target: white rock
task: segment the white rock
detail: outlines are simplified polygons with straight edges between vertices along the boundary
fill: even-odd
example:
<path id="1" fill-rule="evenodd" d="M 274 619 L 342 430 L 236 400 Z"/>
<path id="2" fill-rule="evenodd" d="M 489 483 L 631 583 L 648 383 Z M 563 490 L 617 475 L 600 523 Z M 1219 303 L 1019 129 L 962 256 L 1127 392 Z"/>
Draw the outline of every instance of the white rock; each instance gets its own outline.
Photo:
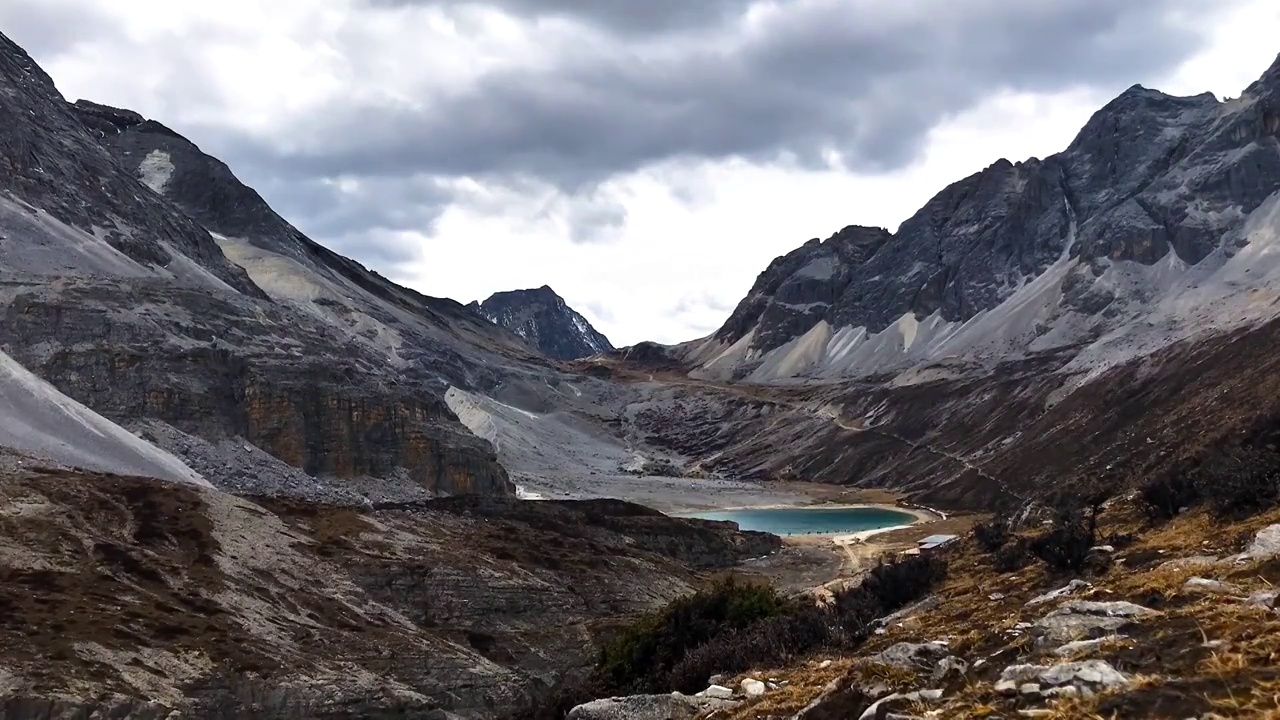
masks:
<path id="1" fill-rule="evenodd" d="M 1160 615 L 1157 611 L 1124 601 L 1109 602 L 1069 601 L 1037 622 L 1033 632 L 1046 642 L 1067 643 L 1078 639 L 1111 635 L 1132 623 L 1151 616 Z"/>
<path id="2" fill-rule="evenodd" d="M 819 663 L 818 667 L 821 669 L 827 669 L 833 665 L 833 661 L 829 659 L 823 661 Z"/>
<path id="3" fill-rule="evenodd" d="M 904 694 L 896 693 L 878 700 L 870 706 L 859 716 L 859 720 L 870 720 L 879 717 L 880 707 L 900 700 L 909 703 L 916 703 L 937 702 L 943 697 L 943 691 L 939 689 L 927 689 Z"/>
<path id="4" fill-rule="evenodd" d="M 740 685 L 743 692 L 747 697 L 752 698 L 764 695 L 767 691 L 767 687 L 764 682 L 755 679 L 747 678 L 742 681 Z"/>
<path id="5" fill-rule="evenodd" d="M 1181 590 L 1185 593 L 1208 594 L 1220 595 L 1229 594 L 1236 594 L 1241 592 L 1241 588 L 1233 584 L 1200 577 L 1191 577 L 1183 585 Z"/>
<path id="6" fill-rule="evenodd" d="M 1034 683 L 1024 683 L 1019 686 L 1018 693 L 1025 696 L 1039 696 L 1041 692 L 1040 684 Z"/>
<path id="7" fill-rule="evenodd" d="M 1123 639 L 1127 636 L 1119 635 L 1114 635 L 1090 640 L 1085 640 L 1070 642 L 1063 645 L 1054 650 L 1054 654 L 1064 657 L 1069 657 L 1084 652 L 1089 652 L 1096 649 L 1109 641 Z"/>
<path id="8" fill-rule="evenodd" d="M 1081 693 L 1079 689 L 1070 685 L 1045 689 L 1041 694 L 1048 697 L 1078 697 Z"/>
<path id="9" fill-rule="evenodd" d="M 1267 527 L 1257 533 L 1249 548 L 1243 553 L 1232 558 L 1234 561 L 1263 560 L 1270 559 L 1280 555 L 1280 524 L 1276 524 Z"/>
<path id="10" fill-rule="evenodd" d="M 723 699 L 731 699 L 734 694 L 731 689 L 720 685 L 711 685 L 706 689 L 696 694 L 696 697 Z"/>
<path id="11" fill-rule="evenodd" d="M 998 694 L 1009 696 L 1016 695 L 1019 691 L 1020 683 L 1015 680 L 1009 679 L 1011 680 L 1001 680 L 995 684 L 994 689 Z"/>
<path id="12" fill-rule="evenodd" d="M 1158 566 L 1156 570 L 1173 570 L 1194 569 L 1211 567 L 1218 563 L 1218 557 L 1209 555 L 1196 555 L 1167 561 Z"/>
<path id="13" fill-rule="evenodd" d="M 948 656 L 939 661 L 935 667 L 931 675 L 932 679 L 936 681 L 945 679 L 955 675 L 964 676 L 968 669 L 968 665 L 964 660 L 953 656 Z"/>
<path id="14" fill-rule="evenodd" d="M 1270 589 L 1252 593 L 1245 601 L 1246 606 L 1269 608 L 1274 608 L 1277 598 L 1280 597 L 1280 589 Z"/>
<path id="15" fill-rule="evenodd" d="M 1075 682 L 1082 682 L 1101 687 L 1121 687 L 1129 683 L 1129 678 L 1115 669 L 1107 662 L 1100 660 L 1088 660 L 1079 662 L 1066 663 L 1055 666 L 1040 675 L 1041 679 L 1049 685 L 1063 685 Z"/>
<path id="16" fill-rule="evenodd" d="M 1025 607 L 1032 607 L 1050 602 L 1057 599 L 1073 594 L 1080 590 L 1092 587 L 1089 583 L 1077 579 L 1071 581 L 1068 585 L 1053 591 L 1044 594 L 1032 599 L 1026 603 Z"/>
<path id="17" fill-rule="evenodd" d="M 1104 553 L 1109 554 L 1115 552 L 1114 546 L 1108 545 L 1101 545 L 1090 548 L 1089 552 Z"/>

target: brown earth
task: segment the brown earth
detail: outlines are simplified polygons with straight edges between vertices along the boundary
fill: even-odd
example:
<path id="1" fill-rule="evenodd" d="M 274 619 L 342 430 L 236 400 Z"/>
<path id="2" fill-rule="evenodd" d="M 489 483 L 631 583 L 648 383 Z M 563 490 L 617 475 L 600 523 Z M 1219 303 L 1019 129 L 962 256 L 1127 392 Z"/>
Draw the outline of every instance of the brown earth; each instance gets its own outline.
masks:
<path id="1" fill-rule="evenodd" d="M 0 717 L 43 717 L 48 713 L 128 708 L 131 717 L 162 717 L 177 707 L 192 717 L 392 717 L 442 706 L 470 717 L 489 717 L 517 706 L 592 663 L 596 636 L 616 621 L 689 592 L 702 573 L 771 551 L 777 539 L 738 532 L 724 524 L 672 519 L 624 502 L 528 503 L 499 499 L 459 499 L 362 511 L 297 502 L 244 499 L 200 488 L 142 479 L 71 471 L 16 469 L 0 474 L 0 649 Z"/>

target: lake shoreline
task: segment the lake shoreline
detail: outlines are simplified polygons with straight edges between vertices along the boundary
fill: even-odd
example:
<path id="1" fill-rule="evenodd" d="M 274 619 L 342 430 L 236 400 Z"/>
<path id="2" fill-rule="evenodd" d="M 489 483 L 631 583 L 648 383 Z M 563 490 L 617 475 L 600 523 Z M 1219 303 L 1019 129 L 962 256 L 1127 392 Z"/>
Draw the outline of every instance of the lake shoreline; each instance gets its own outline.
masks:
<path id="1" fill-rule="evenodd" d="M 939 520 L 941 516 L 923 509 L 882 503 L 861 503 L 818 502 L 820 503 L 788 504 L 772 503 L 746 506 L 691 510 L 669 513 L 673 517 L 735 522 L 745 530 L 753 530 L 775 534 L 787 541 L 794 541 L 801 538 L 810 540 L 846 542 L 860 541 L 876 534 L 893 531 Z M 845 529 L 804 531 L 802 527 L 794 532 L 783 532 L 778 528 L 744 527 L 741 518 L 717 516 L 739 513 L 756 513 L 774 511 L 800 511 L 817 513 L 851 511 L 877 511 L 894 515 L 887 519 L 891 521 L 900 519 L 904 522 L 859 530 Z M 851 518 L 850 525 L 858 527 L 856 519 Z"/>

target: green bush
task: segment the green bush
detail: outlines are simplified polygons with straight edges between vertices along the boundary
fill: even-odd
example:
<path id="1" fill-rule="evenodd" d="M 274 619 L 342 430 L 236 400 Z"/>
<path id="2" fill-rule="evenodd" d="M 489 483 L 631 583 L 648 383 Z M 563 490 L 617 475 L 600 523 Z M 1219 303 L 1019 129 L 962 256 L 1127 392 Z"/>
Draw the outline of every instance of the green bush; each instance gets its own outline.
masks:
<path id="1" fill-rule="evenodd" d="M 1027 540 L 1016 536 L 996 551 L 993 557 L 993 566 L 996 571 L 1002 573 L 1015 572 L 1024 568 L 1030 559 L 1030 554 Z"/>
<path id="2" fill-rule="evenodd" d="M 1228 449 L 1217 454 L 1195 471 L 1194 478 L 1199 495 L 1205 499 L 1215 514 L 1234 517 L 1246 516 L 1274 506 L 1280 496 L 1280 454 L 1264 448 L 1241 447 Z"/>
<path id="3" fill-rule="evenodd" d="M 1209 452 L 1194 464 L 1178 468 L 1150 482 L 1141 489 L 1140 495 L 1148 516 L 1157 521 L 1172 519 L 1185 508 L 1206 504 L 1216 515 L 1224 517 L 1242 517 L 1274 507 L 1280 500 L 1280 453 L 1270 447 L 1245 445 L 1217 449 Z"/>
<path id="4" fill-rule="evenodd" d="M 573 706 L 597 698 L 618 695 L 678 691 L 692 693 L 705 689 L 709 676 L 721 673 L 736 673 L 762 666 L 788 662 L 823 648 L 852 649 L 870 634 L 874 621 L 921 597 L 946 576 L 946 563 L 934 557 L 916 556 L 878 565 L 856 586 L 836 593 L 831 605 L 817 606 L 810 598 L 788 599 L 770 587 L 726 580 L 644 616 L 606 644 L 593 674 L 586 681 L 557 688 L 536 708 L 518 717 L 545 720 L 562 718 Z"/>
<path id="5" fill-rule="evenodd" d="M 636 693 L 661 691 L 673 667 L 690 651 L 732 631 L 744 629 L 758 620 L 796 612 L 795 603 L 784 598 L 769 586 L 740 583 L 731 579 L 716 584 L 706 590 L 677 600 L 661 610 L 644 617 L 605 646 L 598 667 L 598 674 L 607 685 L 621 692 Z"/>
<path id="6" fill-rule="evenodd" d="M 1004 546 L 1011 537 L 1008 519 L 998 516 L 986 522 L 978 522 L 973 529 L 975 539 L 981 548 L 988 553 L 994 553 Z"/>
<path id="7" fill-rule="evenodd" d="M 1029 541 L 1028 547 L 1031 553 L 1040 559 L 1054 571 L 1078 573 L 1084 569 L 1091 548 L 1095 546 L 1097 537 L 1096 518 L 1100 502 L 1087 508 L 1074 501 L 1066 501 L 1056 510 L 1052 529 L 1046 533 Z"/>
<path id="8" fill-rule="evenodd" d="M 1176 471 L 1153 480 L 1142 487 L 1139 494 L 1144 508 L 1151 519 L 1158 521 L 1169 520 L 1177 516 L 1184 508 L 1197 504 L 1201 498 L 1199 488 L 1191 471 Z"/>

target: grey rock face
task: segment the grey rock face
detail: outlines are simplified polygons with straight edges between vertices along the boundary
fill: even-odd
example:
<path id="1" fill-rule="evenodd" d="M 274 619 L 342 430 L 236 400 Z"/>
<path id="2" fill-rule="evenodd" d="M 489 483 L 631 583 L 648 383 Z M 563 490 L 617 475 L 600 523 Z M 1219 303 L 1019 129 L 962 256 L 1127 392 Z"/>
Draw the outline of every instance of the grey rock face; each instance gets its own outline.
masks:
<path id="1" fill-rule="evenodd" d="M 613 351 L 613 347 L 606 337 L 593 328 L 585 318 L 567 305 L 564 300 L 549 287 L 545 285 L 539 288 L 496 293 L 481 303 L 472 303 L 468 308 L 524 339 L 529 345 L 548 357 L 560 360 L 570 360 Z"/>
<path id="2" fill-rule="evenodd" d="M 1173 253 L 1182 262 L 1194 265 L 1227 242 L 1249 213 L 1280 188 L 1280 72 L 1274 67 L 1240 99 L 1224 104 L 1210 94 L 1179 98 L 1135 85 L 1098 111 L 1062 153 L 1017 163 L 1003 160 L 944 189 L 893 233 L 878 228 L 848 227 L 824 242 L 813 240 L 771 263 L 714 338 L 729 345 L 751 334 L 749 350 L 768 352 L 807 332 L 822 320 L 834 328 L 865 328 L 870 334 L 882 331 L 907 313 L 919 320 L 936 313 L 943 321 L 963 322 L 996 307 L 1059 261 L 1080 260 L 1062 279 L 1060 312 L 1083 316 L 1082 327 L 1111 311 L 1117 290 L 1097 278 L 1119 260 L 1151 265 Z M 1033 332 L 1049 332 L 1046 323 Z M 1028 345 L 1034 337 L 1017 340 Z"/>
<path id="3" fill-rule="evenodd" d="M 0 94 L 6 98 L 0 109 L 0 232 L 7 240 L 0 243 L 0 264 L 7 273 L 24 271 L 42 274 L 84 274 L 102 269 L 103 265 L 127 268 L 135 274 L 163 274 L 165 270 L 180 270 L 184 258 L 204 269 L 203 278 L 193 273 L 176 279 L 192 287 L 220 282 L 246 295 L 262 297 L 243 271 L 227 261 L 209 235 L 189 218 L 156 200 L 144 185 L 113 160 L 67 106 L 48 75 L 17 45 L 0 33 Z M 98 237 L 102 249 L 75 251 L 62 230 L 78 229 Z M 43 229 L 42 238 L 23 230 Z"/>
<path id="4" fill-rule="evenodd" d="M 748 295 L 738 306 L 715 336 L 733 343 L 754 329 L 758 332 L 752 346 L 765 350 L 772 349 L 803 333 L 832 312 L 854 280 L 855 273 L 893 237 L 884 229 L 849 226 L 824 241 L 813 239 L 797 250 L 774 260 L 758 278 Z"/>
<path id="5" fill-rule="evenodd" d="M 214 447 L 241 438 L 307 475 L 404 486 L 378 496 L 407 499 L 438 494 L 515 492 L 488 443 L 466 431 L 442 400 L 449 385 L 487 389 L 510 375 L 548 372 L 547 363 L 513 337 L 452 301 L 426 297 L 398 286 L 313 242 L 282 219 L 223 165 L 175 132 L 134 112 L 82 101 L 69 106 L 49 79 L 9 38 L 0 38 L 0 272 L 0 349 L 68 396 L 123 426 L 155 420 Z M 259 487 L 243 477 L 280 476 L 269 460 L 206 464 L 210 482 L 237 491 L 294 489 L 310 498 L 314 483 L 268 482 Z"/>

